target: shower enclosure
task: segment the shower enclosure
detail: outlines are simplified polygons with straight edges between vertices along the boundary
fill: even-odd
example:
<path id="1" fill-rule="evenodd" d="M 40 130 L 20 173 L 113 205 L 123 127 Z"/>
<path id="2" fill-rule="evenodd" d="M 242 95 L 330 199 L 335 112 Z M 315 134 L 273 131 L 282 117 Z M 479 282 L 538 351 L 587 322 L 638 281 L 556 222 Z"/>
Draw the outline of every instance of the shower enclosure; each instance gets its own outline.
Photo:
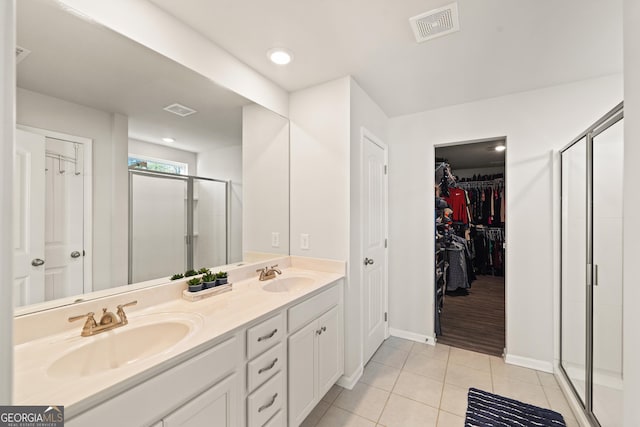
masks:
<path id="1" fill-rule="evenodd" d="M 135 169 L 129 169 L 129 284 L 168 276 L 188 270 L 227 264 L 229 249 L 229 181 Z"/>
<path id="2" fill-rule="evenodd" d="M 592 425 L 612 427 L 622 425 L 623 374 L 622 369 L 622 265 L 623 143 L 623 107 L 621 103 L 561 151 L 561 225 L 560 370 L 572 387 Z"/>

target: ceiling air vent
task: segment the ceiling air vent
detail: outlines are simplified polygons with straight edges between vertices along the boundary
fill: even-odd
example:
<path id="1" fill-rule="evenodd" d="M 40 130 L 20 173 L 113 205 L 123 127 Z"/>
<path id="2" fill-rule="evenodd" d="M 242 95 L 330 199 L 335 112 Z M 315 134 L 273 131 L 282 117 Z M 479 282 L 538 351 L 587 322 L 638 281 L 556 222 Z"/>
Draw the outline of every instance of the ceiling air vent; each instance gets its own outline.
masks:
<path id="1" fill-rule="evenodd" d="M 31 52 L 31 51 L 22 47 L 18 46 L 16 46 L 16 64 L 20 63 L 20 62 L 28 56 Z"/>
<path id="2" fill-rule="evenodd" d="M 452 4 L 412 17 L 409 20 L 417 42 L 422 42 L 458 31 L 459 31 L 458 9 L 457 2 Z"/>
<path id="3" fill-rule="evenodd" d="M 163 108 L 166 111 L 170 112 L 179 116 L 184 117 L 188 116 L 197 112 L 197 111 L 189 107 L 176 103 L 170 105 Z"/>

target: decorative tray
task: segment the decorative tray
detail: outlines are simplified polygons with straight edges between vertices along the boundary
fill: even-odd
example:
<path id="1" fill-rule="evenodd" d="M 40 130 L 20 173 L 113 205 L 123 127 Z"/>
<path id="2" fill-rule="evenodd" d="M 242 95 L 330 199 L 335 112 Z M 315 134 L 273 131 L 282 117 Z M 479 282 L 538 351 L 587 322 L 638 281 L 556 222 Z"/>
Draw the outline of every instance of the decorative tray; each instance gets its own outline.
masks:
<path id="1" fill-rule="evenodd" d="M 216 286 L 212 288 L 207 289 L 195 292 L 191 292 L 187 289 L 183 290 L 183 299 L 187 300 L 192 302 L 201 300 L 209 297 L 227 292 L 232 290 L 232 283 L 228 283 L 228 284 Z"/>

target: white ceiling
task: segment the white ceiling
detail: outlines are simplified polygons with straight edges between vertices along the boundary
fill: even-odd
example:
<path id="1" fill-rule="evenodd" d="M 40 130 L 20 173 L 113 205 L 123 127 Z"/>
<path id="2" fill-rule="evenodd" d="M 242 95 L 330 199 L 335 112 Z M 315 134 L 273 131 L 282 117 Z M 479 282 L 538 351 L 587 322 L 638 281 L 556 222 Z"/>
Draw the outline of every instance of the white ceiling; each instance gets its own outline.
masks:
<path id="1" fill-rule="evenodd" d="M 18 45 L 32 51 L 17 67 L 17 82 L 20 87 L 105 111 L 126 114 L 129 118 L 129 137 L 195 152 L 205 151 L 215 147 L 241 144 L 241 106 L 251 102 L 244 98 L 213 83 L 208 79 L 179 64 L 108 29 L 91 22 L 86 21 L 63 10 L 56 3 L 49 0 L 17 1 Z M 199 113 L 183 118 L 162 110 L 164 106 L 177 102 L 196 109 Z M 174 137 L 176 143 L 166 144 L 161 141 L 161 137 Z"/>
<path id="2" fill-rule="evenodd" d="M 409 17 L 446 5 L 450 0 L 149 0 L 197 30 L 244 62 L 290 92 L 351 74 L 389 116 L 394 116 L 622 72 L 622 0 L 458 0 L 461 31 L 421 44 L 416 43 L 408 22 Z M 295 61 L 287 67 L 276 66 L 267 60 L 265 51 L 275 46 L 285 46 L 295 53 Z"/>

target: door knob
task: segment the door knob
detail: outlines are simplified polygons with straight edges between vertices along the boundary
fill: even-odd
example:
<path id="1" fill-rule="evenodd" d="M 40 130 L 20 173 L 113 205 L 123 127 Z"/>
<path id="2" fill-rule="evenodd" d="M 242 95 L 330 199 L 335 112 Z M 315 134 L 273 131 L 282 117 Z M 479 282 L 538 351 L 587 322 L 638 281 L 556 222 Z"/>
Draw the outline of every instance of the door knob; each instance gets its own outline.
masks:
<path id="1" fill-rule="evenodd" d="M 31 261 L 32 266 L 36 267 L 44 265 L 45 261 L 44 260 L 39 258 L 36 258 Z"/>
<path id="2" fill-rule="evenodd" d="M 81 253 L 78 251 L 73 251 L 73 253 L 72 251 L 70 255 L 71 257 L 72 258 L 77 258 L 81 256 Z"/>
<path id="3" fill-rule="evenodd" d="M 365 258 L 364 260 L 364 264 L 365 266 L 368 265 L 374 264 L 374 260 L 369 258 Z"/>

